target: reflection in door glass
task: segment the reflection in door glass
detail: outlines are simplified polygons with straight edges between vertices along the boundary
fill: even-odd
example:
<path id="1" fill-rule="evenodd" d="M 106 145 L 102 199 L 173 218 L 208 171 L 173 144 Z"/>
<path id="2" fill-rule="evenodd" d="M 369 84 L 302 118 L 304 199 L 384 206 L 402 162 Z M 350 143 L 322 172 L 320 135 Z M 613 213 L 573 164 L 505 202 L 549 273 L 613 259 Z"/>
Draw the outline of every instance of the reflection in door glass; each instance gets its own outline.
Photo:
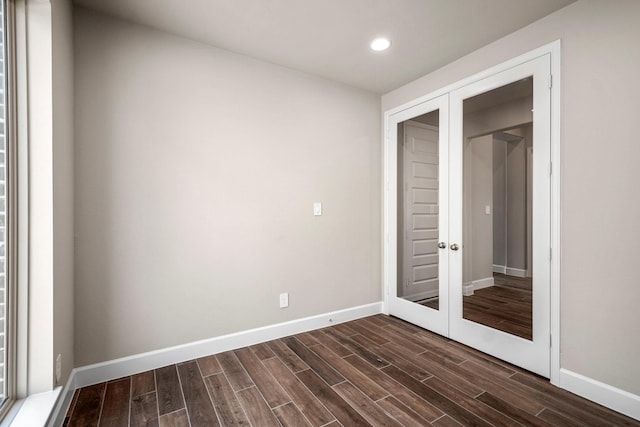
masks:
<path id="1" fill-rule="evenodd" d="M 463 318 L 527 339 L 532 340 L 532 277 L 531 251 L 532 215 L 533 78 L 529 77 L 463 101 L 463 135 L 464 139 L 463 158 L 463 232 L 464 240 L 463 263 Z"/>
<path id="2" fill-rule="evenodd" d="M 436 310 L 439 310 L 439 254 L 438 248 L 439 228 L 438 190 L 439 158 L 439 111 L 437 110 L 401 123 L 398 127 L 398 204 L 398 240 L 397 244 L 398 258 L 398 282 L 397 296 Z"/>

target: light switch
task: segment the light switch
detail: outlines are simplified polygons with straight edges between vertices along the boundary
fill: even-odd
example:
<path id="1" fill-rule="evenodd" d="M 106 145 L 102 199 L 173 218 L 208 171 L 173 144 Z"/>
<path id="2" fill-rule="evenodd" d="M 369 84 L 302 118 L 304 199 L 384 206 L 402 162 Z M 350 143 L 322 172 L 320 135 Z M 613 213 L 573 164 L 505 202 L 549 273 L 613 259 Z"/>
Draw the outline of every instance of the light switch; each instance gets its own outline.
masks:
<path id="1" fill-rule="evenodd" d="M 486 215 L 490 215 L 491 213 L 491 207 L 490 205 L 486 205 L 485 208 L 485 213 Z"/>
<path id="2" fill-rule="evenodd" d="M 322 214 L 322 203 L 318 202 L 315 202 L 313 205 L 313 212 L 315 216 L 321 216 Z"/>

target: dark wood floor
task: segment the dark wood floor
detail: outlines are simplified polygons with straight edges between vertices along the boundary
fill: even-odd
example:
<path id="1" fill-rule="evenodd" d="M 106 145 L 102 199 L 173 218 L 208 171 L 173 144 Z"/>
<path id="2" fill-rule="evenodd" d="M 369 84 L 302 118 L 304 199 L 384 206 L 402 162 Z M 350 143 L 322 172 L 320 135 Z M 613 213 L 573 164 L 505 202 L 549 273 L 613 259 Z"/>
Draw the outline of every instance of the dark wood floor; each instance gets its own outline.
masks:
<path id="1" fill-rule="evenodd" d="M 494 273 L 494 286 L 477 290 L 470 296 L 463 296 L 463 318 L 531 340 L 532 336 L 532 278 L 521 278 L 498 273 Z M 439 298 L 433 298 L 419 303 L 423 305 L 437 310 L 439 306 Z"/>
<path id="2" fill-rule="evenodd" d="M 363 319 L 207 357 L 76 390 L 65 420 L 67 426 L 249 426 L 352 426 L 363 425 L 386 426 L 517 426 L 522 425 L 545 426 L 640 426 L 638 422 L 552 386 L 546 380 L 464 346 L 391 317 L 378 315 Z"/>
<path id="3" fill-rule="evenodd" d="M 487 288 L 476 290 L 473 295 L 463 297 L 463 318 L 531 340 L 532 336 L 532 278 L 522 278 L 494 273 L 494 281 L 495 285 Z"/>

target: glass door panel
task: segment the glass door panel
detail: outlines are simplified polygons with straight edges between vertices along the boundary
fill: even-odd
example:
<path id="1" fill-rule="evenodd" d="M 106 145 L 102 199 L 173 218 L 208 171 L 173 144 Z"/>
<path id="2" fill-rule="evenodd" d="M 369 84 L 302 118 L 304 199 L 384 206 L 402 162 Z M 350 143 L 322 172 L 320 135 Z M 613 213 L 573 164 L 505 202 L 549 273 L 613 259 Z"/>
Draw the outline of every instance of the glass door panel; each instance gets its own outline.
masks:
<path id="1" fill-rule="evenodd" d="M 532 179 L 531 165 L 527 166 L 527 153 L 533 149 L 533 77 L 529 76 L 517 81 L 463 100 L 463 230 L 465 249 L 463 253 L 463 318 L 530 340 L 532 339 L 532 279 L 527 256 L 531 251 L 531 237 L 527 232 L 531 226 L 530 207 L 527 183 Z"/>
<path id="2" fill-rule="evenodd" d="M 447 319 L 448 307 L 448 267 L 446 247 L 448 228 L 448 179 L 447 96 L 426 102 L 394 116 L 396 134 L 390 140 L 389 150 L 394 151 L 394 171 L 391 185 L 395 192 L 397 210 L 390 235 L 396 245 L 395 295 L 390 300 L 390 313 L 411 322 L 445 335 L 448 333 Z"/>
<path id="3" fill-rule="evenodd" d="M 549 376 L 549 209 L 550 183 L 548 169 L 550 158 L 550 93 L 547 80 L 550 72 L 549 56 L 544 56 L 451 92 L 451 225 L 450 282 L 450 337 L 544 376 Z"/>

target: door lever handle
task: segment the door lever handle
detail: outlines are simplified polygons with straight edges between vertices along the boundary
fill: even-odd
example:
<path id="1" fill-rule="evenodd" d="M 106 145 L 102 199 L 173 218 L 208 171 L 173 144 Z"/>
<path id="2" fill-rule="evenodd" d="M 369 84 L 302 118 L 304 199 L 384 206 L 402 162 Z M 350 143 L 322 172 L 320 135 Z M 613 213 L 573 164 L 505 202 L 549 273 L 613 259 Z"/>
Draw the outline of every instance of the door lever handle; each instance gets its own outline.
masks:
<path id="1" fill-rule="evenodd" d="M 459 245 L 454 243 L 450 247 L 451 250 L 455 251 L 459 250 Z"/>
<path id="2" fill-rule="evenodd" d="M 443 249 L 447 248 L 446 247 L 446 243 L 444 242 L 439 242 L 438 244 L 438 248 Z"/>

